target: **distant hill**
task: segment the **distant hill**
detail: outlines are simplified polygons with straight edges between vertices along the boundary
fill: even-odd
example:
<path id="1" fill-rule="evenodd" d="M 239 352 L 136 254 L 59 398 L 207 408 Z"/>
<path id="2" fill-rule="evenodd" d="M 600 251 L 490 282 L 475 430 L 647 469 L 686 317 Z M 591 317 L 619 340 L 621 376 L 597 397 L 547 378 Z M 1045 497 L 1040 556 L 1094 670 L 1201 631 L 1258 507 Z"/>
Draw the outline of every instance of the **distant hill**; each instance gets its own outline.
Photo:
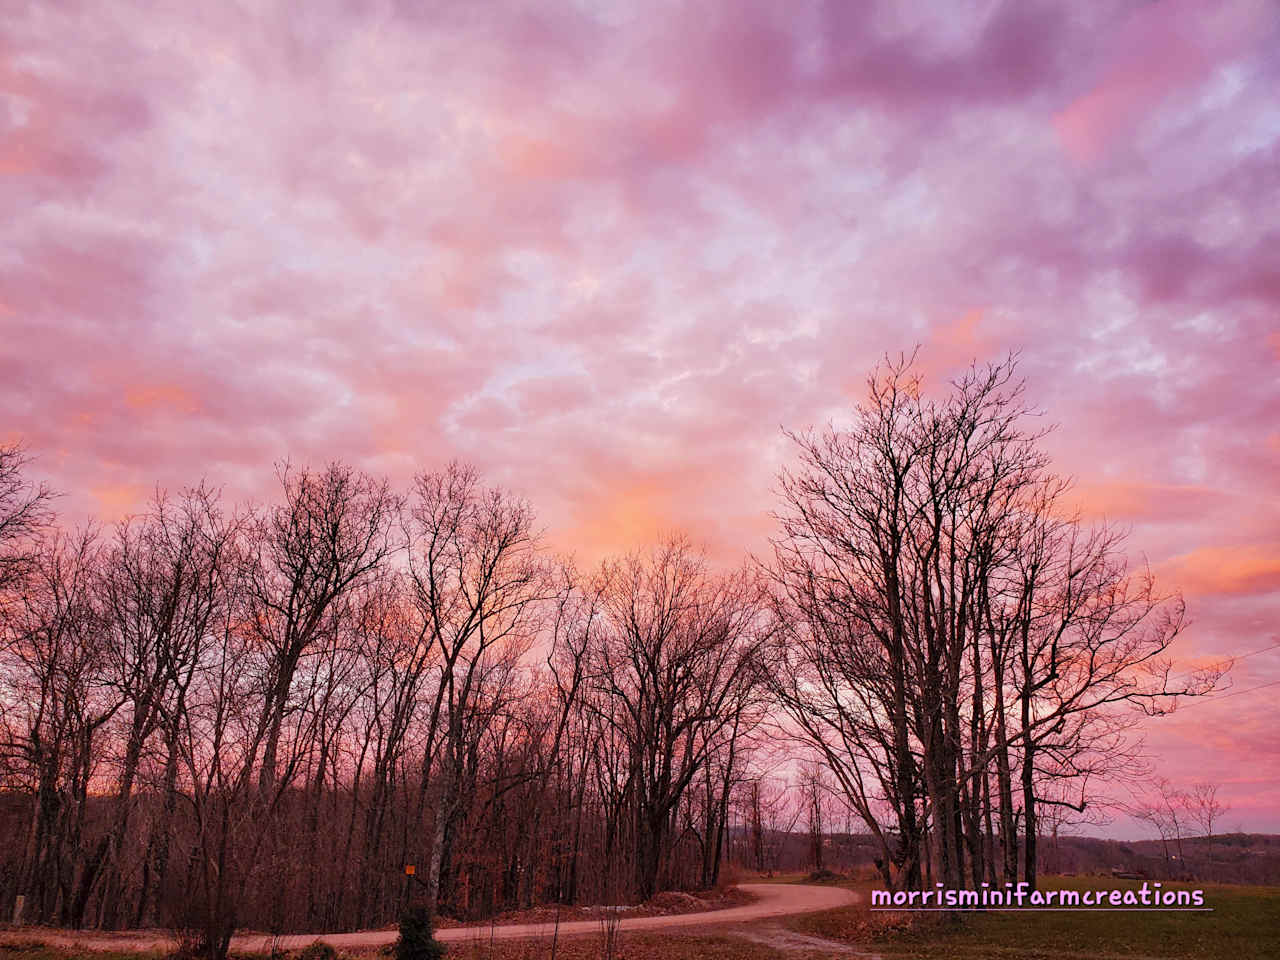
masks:
<path id="1" fill-rule="evenodd" d="M 1042 837 L 1039 850 L 1041 869 L 1045 874 L 1080 874 L 1107 875 L 1114 871 L 1143 874 L 1153 880 L 1190 879 L 1208 882 L 1280 885 L 1280 835 L 1233 833 L 1182 839 L 1181 848 L 1173 840 L 1167 846 L 1159 840 L 1128 841 L 1078 836 Z M 823 867 L 842 873 L 871 868 L 878 853 L 870 835 L 836 833 L 824 837 Z M 807 871 L 813 869 L 812 843 L 808 834 L 772 831 L 765 837 L 765 869 L 784 872 Z M 735 830 L 730 852 L 731 858 L 745 866 L 752 866 L 746 834 Z"/>
<path id="2" fill-rule="evenodd" d="M 1046 868 L 1057 872 L 1096 873 L 1110 868 L 1144 872 L 1153 878 L 1194 879 L 1213 882 L 1259 884 L 1280 884 L 1280 835 L 1234 833 L 1192 838 L 1165 843 L 1159 840 L 1121 841 L 1079 837 L 1061 837 L 1057 842 L 1057 850 L 1050 853 Z M 1050 839 L 1044 842 L 1046 850 L 1053 851 L 1054 841 Z"/>

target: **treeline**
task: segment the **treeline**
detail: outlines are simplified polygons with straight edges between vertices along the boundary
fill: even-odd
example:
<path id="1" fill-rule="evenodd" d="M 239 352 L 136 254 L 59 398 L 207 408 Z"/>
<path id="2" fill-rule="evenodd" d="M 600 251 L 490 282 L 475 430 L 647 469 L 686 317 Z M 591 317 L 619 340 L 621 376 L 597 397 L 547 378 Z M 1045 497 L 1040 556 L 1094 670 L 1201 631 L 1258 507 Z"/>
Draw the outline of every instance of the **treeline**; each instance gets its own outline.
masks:
<path id="1" fill-rule="evenodd" d="M 886 884 L 1034 877 L 1042 812 L 1085 807 L 1093 781 L 1125 769 L 1133 704 L 1153 713 L 1213 685 L 1214 671 L 1175 679 L 1163 654 L 1182 625 L 1182 604 L 1126 570 L 1115 531 L 1085 528 L 1061 506 L 1066 484 L 1050 474 L 1008 362 L 970 371 L 944 399 L 927 400 L 905 362 L 877 369 L 851 430 L 795 436 L 801 462 L 783 475 L 774 557 L 723 572 L 679 536 L 584 573 L 541 548 L 529 505 L 459 464 L 417 476 L 407 491 L 339 462 L 320 469 L 282 467 L 273 505 L 227 504 L 207 485 L 166 496 L 110 530 L 71 532 L 56 523 L 49 490 L 31 483 L 21 448 L 0 448 L 0 807 L 7 842 L 0 851 L 0 903 L 23 901 L 26 921 L 109 928 L 161 924 L 193 930 L 208 957 L 222 957 L 237 925 L 275 931 L 357 929 L 391 922 L 410 895 L 464 919 L 537 903 L 641 900 L 664 888 L 713 886 L 731 842 L 756 867 L 766 862 L 764 837 L 805 815 L 820 860 L 824 818 L 851 808 L 874 835 Z M 754 754 L 787 741 L 813 758 L 792 796 L 764 797 Z"/>
<path id="2" fill-rule="evenodd" d="M 644 898 L 666 885 L 711 886 L 717 878 L 741 741 L 761 717 L 756 654 L 767 624 L 760 581 L 748 572 L 716 573 L 682 540 L 605 564 L 586 577 L 539 551 L 529 507 L 458 465 L 417 477 L 408 496 L 348 466 L 282 471 L 278 505 L 228 509 L 205 487 L 156 502 L 106 535 L 68 534 L 51 527 L 44 492 L 22 484 L 16 450 L 5 452 L 10 541 L 4 603 L 3 771 L 13 838 L 4 850 L 4 900 L 23 895 L 27 920 L 111 928 L 161 923 L 201 930 L 217 955 L 237 925 L 277 931 L 369 927 L 393 920 L 407 893 L 404 865 L 416 866 L 415 889 L 431 905 L 466 918 L 550 900 Z"/>

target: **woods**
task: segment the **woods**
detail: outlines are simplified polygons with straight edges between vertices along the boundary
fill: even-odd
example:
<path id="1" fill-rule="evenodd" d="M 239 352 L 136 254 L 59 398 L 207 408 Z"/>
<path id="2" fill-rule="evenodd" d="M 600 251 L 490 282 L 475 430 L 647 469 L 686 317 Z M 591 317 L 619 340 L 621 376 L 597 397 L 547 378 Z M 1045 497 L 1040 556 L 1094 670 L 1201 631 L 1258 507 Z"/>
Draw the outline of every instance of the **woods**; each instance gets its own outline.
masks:
<path id="1" fill-rule="evenodd" d="M 8 841 L 0 852 L 0 907 L 24 898 L 25 920 L 109 929 L 156 924 L 186 931 L 203 955 L 221 959 L 237 926 L 280 932 L 367 928 L 393 921 L 407 902 L 404 865 L 415 864 L 428 909 L 468 919 L 542 903 L 629 903 L 665 889 L 714 887 L 731 848 L 751 867 L 766 869 L 768 831 L 802 822 L 821 870 L 824 826 L 852 814 L 876 841 L 881 878 L 890 887 L 1035 880 L 1045 811 L 1084 811 L 1134 756 L 1133 724 L 1214 687 L 1220 669 L 1175 674 L 1168 651 L 1186 622 L 1182 602 L 1129 563 L 1123 534 L 1072 514 L 1068 482 L 1053 474 L 1011 360 L 980 367 L 933 395 L 905 360 L 878 367 L 847 428 L 791 434 L 796 462 L 781 473 L 772 556 L 724 570 L 680 534 L 585 571 L 543 547 L 532 506 L 460 463 L 416 475 L 405 491 L 347 464 L 279 468 L 272 504 L 229 503 L 207 484 L 165 495 L 108 531 L 61 527 L 21 448 L 0 447 L 0 816 Z M 764 770 L 800 760 L 793 798 L 771 795 Z"/>

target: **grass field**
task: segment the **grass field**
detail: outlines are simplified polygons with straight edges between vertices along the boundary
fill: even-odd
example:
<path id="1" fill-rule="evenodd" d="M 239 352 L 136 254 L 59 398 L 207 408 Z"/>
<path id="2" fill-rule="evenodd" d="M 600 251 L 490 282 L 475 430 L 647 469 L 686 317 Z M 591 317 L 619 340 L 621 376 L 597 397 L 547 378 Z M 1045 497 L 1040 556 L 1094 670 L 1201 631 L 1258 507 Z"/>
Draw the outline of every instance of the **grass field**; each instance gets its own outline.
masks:
<path id="1" fill-rule="evenodd" d="M 903 960 L 973 960 L 977 958 L 1015 958 L 1019 960 L 1051 960 L 1159 958 L 1163 960 L 1269 960 L 1280 958 L 1280 888 L 1215 885 L 1199 885 L 1212 912 L 1200 913 L 1145 912 L 1141 913 L 1098 912 L 968 913 L 953 921 L 932 915 L 873 912 L 867 909 L 866 887 L 862 887 L 864 902 L 854 907 L 792 918 L 786 924 L 789 928 Z M 1048 878 L 1043 888 L 1093 889 L 1138 888 L 1138 883 L 1098 878 L 1080 879 Z M 1170 890 L 1193 885 L 1166 885 Z"/>

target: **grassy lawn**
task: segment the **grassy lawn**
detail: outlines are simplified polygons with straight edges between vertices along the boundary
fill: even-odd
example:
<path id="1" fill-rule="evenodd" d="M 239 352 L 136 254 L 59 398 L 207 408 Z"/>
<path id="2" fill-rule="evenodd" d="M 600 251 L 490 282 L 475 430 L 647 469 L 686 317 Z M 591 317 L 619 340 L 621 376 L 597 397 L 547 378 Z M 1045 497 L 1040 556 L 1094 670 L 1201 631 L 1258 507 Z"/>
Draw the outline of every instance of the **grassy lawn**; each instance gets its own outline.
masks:
<path id="1" fill-rule="evenodd" d="M 860 885 L 864 903 L 853 907 L 793 918 L 786 923 L 791 929 L 858 946 L 894 958 L 975 960 L 979 958 L 1016 958 L 1020 960 L 1075 960 L 1079 958 L 1159 958 L 1165 960 L 1274 960 L 1280 956 L 1280 888 L 1201 885 L 1210 913 L 1129 913 L 1103 912 L 967 913 L 954 922 L 934 915 L 870 912 L 867 887 Z M 1136 889 L 1140 884 L 1099 878 L 1077 879 L 1048 878 L 1043 889 Z M 1165 884 L 1166 889 L 1197 886 Z"/>
<path id="2" fill-rule="evenodd" d="M 74 951 L 58 945 L 49 945 L 41 942 L 37 939 L 25 940 L 0 941 L 0 960 L 72 960 L 72 958 L 92 958 L 92 960 L 162 960 L 162 954 L 158 952 L 114 951 Z"/>

